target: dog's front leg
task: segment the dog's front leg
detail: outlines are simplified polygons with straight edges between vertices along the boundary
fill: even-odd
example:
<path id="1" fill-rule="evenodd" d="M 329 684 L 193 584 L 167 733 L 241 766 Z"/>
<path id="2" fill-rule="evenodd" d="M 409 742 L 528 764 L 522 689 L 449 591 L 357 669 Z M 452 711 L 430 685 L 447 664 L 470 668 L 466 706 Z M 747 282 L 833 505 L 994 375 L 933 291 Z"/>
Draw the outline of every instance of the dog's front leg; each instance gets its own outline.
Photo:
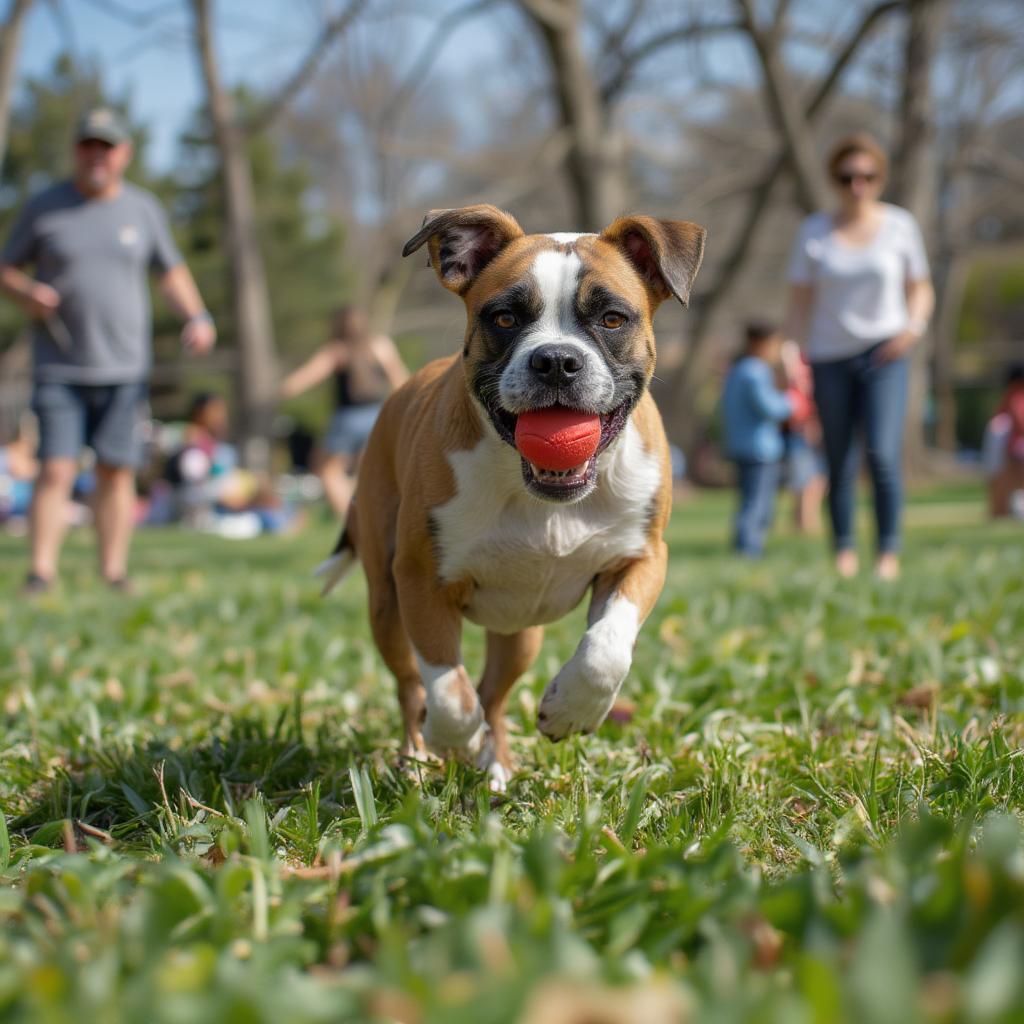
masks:
<path id="1" fill-rule="evenodd" d="M 484 746 L 488 729 L 476 691 L 461 660 L 461 605 L 459 588 L 442 586 L 437 580 L 432 560 L 421 556 L 401 556 L 395 561 L 394 574 L 403 623 L 417 659 L 426 695 L 426 715 L 422 731 L 423 738 L 429 748 L 437 753 L 465 758 L 475 758 Z"/>
<path id="2" fill-rule="evenodd" d="M 573 732 L 593 732 L 601 725 L 611 708 L 631 665 L 633 650 L 640 626 L 651 610 L 664 584 L 667 564 L 667 547 L 660 539 L 649 554 L 619 569 L 600 574 L 595 578 L 587 629 L 574 654 L 547 687 L 538 712 L 538 726 L 547 737 L 558 741 Z"/>

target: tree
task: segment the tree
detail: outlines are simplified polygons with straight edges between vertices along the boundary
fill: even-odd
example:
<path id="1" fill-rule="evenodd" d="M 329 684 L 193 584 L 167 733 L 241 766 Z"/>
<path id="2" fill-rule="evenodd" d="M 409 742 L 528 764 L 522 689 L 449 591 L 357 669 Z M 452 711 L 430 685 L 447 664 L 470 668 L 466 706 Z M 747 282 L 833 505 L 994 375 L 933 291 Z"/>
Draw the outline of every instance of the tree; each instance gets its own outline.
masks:
<path id="1" fill-rule="evenodd" d="M 245 156 L 252 173 L 255 237 L 265 260 L 268 297 L 274 332 L 282 358 L 296 361 L 323 341 L 332 310 L 351 294 L 352 283 L 344 259 L 344 231 L 335 219 L 310 209 L 311 184 L 305 167 L 283 162 L 279 146 L 271 134 L 259 133 L 247 142 Z M 223 226 L 225 221 L 224 192 L 219 183 L 218 162 L 205 111 L 197 114 L 193 126 L 183 139 L 181 160 L 173 177 L 175 199 L 171 207 L 175 229 L 185 257 L 218 324 L 223 344 L 237 357 L 238 336 L 230 290 Z M 179 357 L 173 319 L 157 323 L 163 364 L 186 368 Z M 257 107 L 256 98 L 241 92 L 233 97 L 236 108 L 243 114 Z"/>
<path id="2" fill-rule="evenodd" d="M 519 0 L 519 7 L 538 33 L 549 69 L 561 128 L 569 138 L 563 163 L 573 205 L 574 227 L 578 230 L 599 230 L 624 211 L 629 197 L 626 169 L 627 142 L 616 115 L 618 104 L 640 67 L 661 51 L 688 39 L 707 38 L 736 29 L 738 22 L 714 22 L 690 18 L 657 27 L 633 43 L 630 36 L 646 23 L 654 23 L 649 4 L 639 0 L 626 6 L 624 14 L 616 20 L 604 21 L 598 26 L 599 42 L 594 49 L 600 54 L 604 73 L 599 75 L 584 40 L 588 15 L 600 14 L 604 7 L 586 9 L 581 0 Z"/>
<path id="3" fill-rule="evenodd" d="M 16 64 L 20 47 L 21 33 L 25 18 L 32 4 L 32 0 L 13 0 L 5 23 L 0 31 L 0 168 L 2 168 L 5 154 Z"/>
<path id="4" fill-rule="evenodd" d="M 363 5 L 364 0 L 353 0 L 345 11 L 327 23 L 306 56 L 280 90 L 266 101 L 260 113 L 246 125 L 237 115 L 232 95 L 222 84 L 213 35 L 211 0 L 191 0 L 195 43 L 205 89 L 210 119 L 219 156 L 227 241 L 227 268 L 238 356 L 240 425 L 243 463 L 254 468 L 266 468 L 269 458 L 269 437 L 276 397 L 277 371 L 272 319 L 264 261 L 258 238 L 251 169 L 246 154 L 246 137 L 266 128 L 311 77 L 328 46 L 343 33 Z"/>
<path id="5" fill-rule="evenodd" d="M 193 0 L 196 44 L 201 65 L 211 123 L 219 155 L 221 185 L 223 196 L 229 290 L 236 343 L 242 462 L 252 468 L 265 469 L 269 460 L 269 439 L 276 394 L 277 369 L 266 275 L 257 234 L 252 177 L 245 151 L 244 134 L 235 114 L 233 98 L 221 83 L 212 32 L 210 0 Z"/>
<path id="6" fill-rule="evenodd" d="M 921 226 L 926 242 L 935 242 L 938 153 L 931 82 L 935 67 L 942 26 L 948 7 L 948 0 L 909 0 L 903 64 L 903 85 L 898 121 L 898 137 L 893 169 L 892 195 L 895 201 L 913 214 Z M 912 468 L 921 469 L 924 451 L 924 409 L 928 389 L 927 374 L 929 348 L 926 335 L 912 353 L 907 415 L 906 454 Z"/>

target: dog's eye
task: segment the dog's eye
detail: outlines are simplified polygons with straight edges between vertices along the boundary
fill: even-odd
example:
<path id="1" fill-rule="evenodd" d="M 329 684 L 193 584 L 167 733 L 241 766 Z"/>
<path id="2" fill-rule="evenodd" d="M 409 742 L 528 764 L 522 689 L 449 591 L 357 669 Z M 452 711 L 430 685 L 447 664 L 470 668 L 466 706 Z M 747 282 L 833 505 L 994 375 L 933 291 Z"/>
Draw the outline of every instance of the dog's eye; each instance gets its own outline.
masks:
<path id="1" fill-rule="evenodd" d="M 514 328 L 517 324 L 517 320 L 514 314 L 507 310 L 501 310 L 493 315 L 493 323 L 499 328 L 508 330 Z"/>
<path id="2" fill-rule="evenodd" d="M 601 320 L 602 326 L 608 329 L 614 330 L 619 328 L 624 325 L 627 319 L 624 315 L 613 311 L 609 311 L 604 314 Z"/>

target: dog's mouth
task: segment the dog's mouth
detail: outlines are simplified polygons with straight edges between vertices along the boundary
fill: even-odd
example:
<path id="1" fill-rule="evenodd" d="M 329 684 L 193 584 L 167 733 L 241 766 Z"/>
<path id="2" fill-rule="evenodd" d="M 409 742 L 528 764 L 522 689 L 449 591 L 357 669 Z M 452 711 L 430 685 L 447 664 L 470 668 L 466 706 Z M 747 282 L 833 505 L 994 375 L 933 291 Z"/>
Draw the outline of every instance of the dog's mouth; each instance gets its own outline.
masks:
<path id="1" fill-rule="evenodd" d="M 599 413 L 601 434 L 595 453 L 581 464 L 565 470 L 549 470 L 536 465 L 520 454 L 520 458 L 523 477 L 527 489 L 539 497 L 554 501 L 575 501 L 589 494 L 596 484 L 598 458 L 619 435 L 628 419 L 633 402 L 627 401 L 609 411 Z M 512 447 L 516 448 L 515 437 L 518 415 L 496 405 L 487 407 L 488 414 L 499 436 Z"/>

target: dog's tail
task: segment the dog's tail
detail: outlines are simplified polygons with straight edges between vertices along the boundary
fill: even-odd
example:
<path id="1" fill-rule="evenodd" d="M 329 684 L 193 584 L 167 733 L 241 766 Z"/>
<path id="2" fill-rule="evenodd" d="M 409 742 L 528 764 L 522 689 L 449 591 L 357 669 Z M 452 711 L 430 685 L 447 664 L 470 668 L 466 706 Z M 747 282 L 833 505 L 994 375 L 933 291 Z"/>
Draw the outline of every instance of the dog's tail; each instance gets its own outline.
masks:
<path id="1" fill-rule="evenodd" d="M 314 572 L 314 576 L 324 578 L 324 584 L 321 593 L 322 597 L 327 595 L 344 577 L 355 564 L 357 557 L 350 519 L 343 528 L 336 545 L 330 557 L 318 566 Z"/>

